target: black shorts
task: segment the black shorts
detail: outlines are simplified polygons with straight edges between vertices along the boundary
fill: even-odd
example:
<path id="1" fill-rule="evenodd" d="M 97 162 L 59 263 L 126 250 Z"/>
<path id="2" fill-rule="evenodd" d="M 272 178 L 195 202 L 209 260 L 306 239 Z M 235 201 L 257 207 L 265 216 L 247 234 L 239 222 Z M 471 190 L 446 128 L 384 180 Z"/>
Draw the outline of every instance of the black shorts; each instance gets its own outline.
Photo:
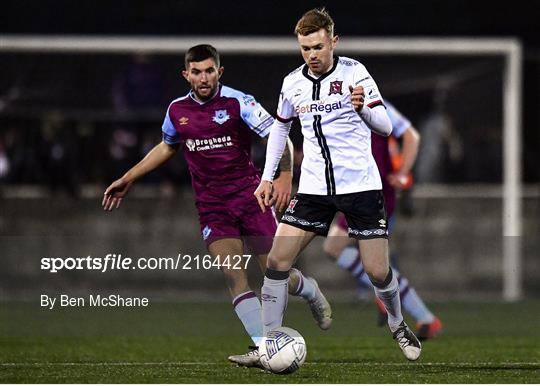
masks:
<path id="1" fill-rule="evenodd" d="M 388 238 L 387 220 L 384 205 L 384 197 L 382 191 L 378 190 L 330 196 L 303 194 L 296 194 L 291 201 L 280 222 L 323 236 L 327 235 L 336 212 L 343 212 L 349 226 L 348 231 L 349 237 L 360 239 Z"/>

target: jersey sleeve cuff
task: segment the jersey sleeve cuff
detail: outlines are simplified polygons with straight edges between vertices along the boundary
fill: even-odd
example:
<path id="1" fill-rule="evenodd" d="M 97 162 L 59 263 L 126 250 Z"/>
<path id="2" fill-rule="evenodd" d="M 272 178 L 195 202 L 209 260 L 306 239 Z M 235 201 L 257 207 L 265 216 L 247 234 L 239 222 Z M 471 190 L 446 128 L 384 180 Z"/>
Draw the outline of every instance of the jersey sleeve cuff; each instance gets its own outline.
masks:
<path id="1" fill-rule="evenodd" d="M 283 118 L 278 115 L 277 114 L 276 119 L 279 121 L 283 123 L 288 123 L 294 120 L 294 117 L 287 118 Z"/>
<path id="2" fill-rule="evenodd" d="M 172 136 L 164 132 L 162 138 L 163 138 L 163 142 L 169 145 L 179 144 L 180 140 L 178 137 L 179 136 Z"/>
<path id="3" fill-rule="evenodd" d="M 381 100 L 377 100 L 372 102 L 367 105 L 369 108 L 373 108 L 377 106 L 383 106 L 385 107 L 383 102 Z"/>

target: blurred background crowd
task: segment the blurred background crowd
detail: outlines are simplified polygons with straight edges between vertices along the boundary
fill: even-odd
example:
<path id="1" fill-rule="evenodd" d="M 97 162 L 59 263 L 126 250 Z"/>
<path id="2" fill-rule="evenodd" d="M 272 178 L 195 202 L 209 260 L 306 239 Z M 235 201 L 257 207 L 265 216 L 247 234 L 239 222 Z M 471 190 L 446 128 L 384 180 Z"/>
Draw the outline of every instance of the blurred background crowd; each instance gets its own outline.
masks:
<path id="1" fill-rule="evenodd" d="M 183 52 L 173 55 L 128 54 L 124 53 L 98 54 L 21 53 L 1 51 L 0 56 L 0 182 L 7 184 L 41 184 L 77 195 L 80 184 L 97 183 L 102 185 L 121 174 L 160 139 L 160 126 L 169 101 L 187 92 L 187 85 L 178 72 L 183 68 Z M 416 171 L 418 182 L 501 182 L 502 148 L 501 90 L 503 61 L 497 58 L 411 57 L 406 56 L 384 57 L 368 55 L 359 59 L 371 69 L 384 95 L 412 120 L 423 136 L 423 146 Z M 200 8 L 196 2 L 164 0 L 151 3 L 121 1 L 112 6 L 102 1 L 77 4 L 67 1 L 43 2 L 5 2 L 1 17 L 2 33 L 46 35 L 177 35 L 255 35 L 290 35 L 296 18 L 308 8 L 323 5 L 301 0 L 282 9 L 269 1 L 258 1 L 256 7 L 246 1 L 226 5 L 210 2 L 203 12 L 204 18 L 195 17 Z M 536 2 L 520 2 L 520 17 L 509 17 L 505 7 L 484 1 L 399 1 L 384 0 L 368 6 L 339 1 L 327 5 L 336 20 L 336 32 L 346 39 L 350 36 L 517 37 L 524 46 L 523 162 L 525 182 L 540 182 L 536 151 L 540 140 L 537 128 L 540 124 L 540 43 L 537 39 L 533 17 Z M 223 65 L 227 68 L 222 82 L 253 94 L 273 114 L 282 76 L 300 63 L 300 56 L 268 58 L 223 55 Z M 173 163 L 146 179 L 150 183 L 186 184 L 190 179 L 179 156 Z M 257 147 L 253 155 L 258 162 L 264 158 L 264 149 Z M 301 137 L 293 130 L 294 145 L 301 151 Z"/>
<path id="2" fill-rule="evenodd" d="M 187 93 L 187 84 L 180 74 L 183 64 L 182 55 L 109 54 L 1 53 L 0 57 L 4 70 L 3 93 L 0 97 L 0 179 L 7 184 L 39 184 L 77 196 L 81 184 L 105 184 L 121 175 L 160 141 L 162 121 L 170 101 Z M 394 58 L 368 56 L 363 62 L 375 73 L 384 96 L 393 102 L 413 123 L 424 137 L 416 170 L 416 178 L 419 183 L 500 183 L 502 176 L 502 58 L 426 58 L 420 57 L 401 59 L 403 65 L 396 69 Z M 253 94 L 270 113 L 274 114 L 282 74 L 299 65 L 299 58 L 290 55 L 266 58 L 224 54 L 221 59 L 225 69 L 223 83 Z M 163 184 L 169 188 L 190 183 L 183 157 L 175 157 L 174 161 L 145 179 L 144 183 Z M 253 159 L 261 168 L 264 161 L 264 144 L 254 137 Z M 293 128 L 291 136 L 295 145 L 297 166 L 301 160 L 302 137 L 298 128 Z M 537 181 L 536 168 L 529 167 L 526 176 L 526 180 Z M 531 144 L 524 142 L 528 153 Z M 246 75 L 246 68 L 254 69 Z"/>

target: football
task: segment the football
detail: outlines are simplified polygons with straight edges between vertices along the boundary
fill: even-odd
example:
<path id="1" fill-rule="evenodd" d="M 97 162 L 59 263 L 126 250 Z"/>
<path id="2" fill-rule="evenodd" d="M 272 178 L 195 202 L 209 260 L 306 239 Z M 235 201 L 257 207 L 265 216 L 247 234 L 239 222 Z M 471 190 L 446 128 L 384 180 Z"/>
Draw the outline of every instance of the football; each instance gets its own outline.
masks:
<path id="1" fill-rule="evenodd" d="M 287 327 L 280 327 L 267 333 L 259 347 L 260 359 L 261 363 L 265 369 L 277 374 L 289 374 L 294 372 L 299 369 L 306 359 L 307 351 L 305 340 L 298 331 Z"/>

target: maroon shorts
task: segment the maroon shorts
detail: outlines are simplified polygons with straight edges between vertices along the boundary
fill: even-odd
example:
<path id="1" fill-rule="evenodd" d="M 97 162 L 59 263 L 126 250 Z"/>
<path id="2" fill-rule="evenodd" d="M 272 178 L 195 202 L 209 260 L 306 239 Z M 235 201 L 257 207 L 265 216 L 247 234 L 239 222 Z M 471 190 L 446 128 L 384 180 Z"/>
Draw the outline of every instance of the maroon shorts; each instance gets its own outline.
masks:
<path id="1" fill-rule="evenodd" d="M 225 198 L 220 202 L 211 203 L 207 202 L 197 204 L 199 212 L 199 219 L 202 236 L 207 246 L 220 239 L 231 238 L 243 239 L 254 254 L 266 254 L 270 251 L 272 243 L 277 227 L 277 221 L 273 209 L 268 208 L 263 214 L 254 195 L 255 186 Z"/>

